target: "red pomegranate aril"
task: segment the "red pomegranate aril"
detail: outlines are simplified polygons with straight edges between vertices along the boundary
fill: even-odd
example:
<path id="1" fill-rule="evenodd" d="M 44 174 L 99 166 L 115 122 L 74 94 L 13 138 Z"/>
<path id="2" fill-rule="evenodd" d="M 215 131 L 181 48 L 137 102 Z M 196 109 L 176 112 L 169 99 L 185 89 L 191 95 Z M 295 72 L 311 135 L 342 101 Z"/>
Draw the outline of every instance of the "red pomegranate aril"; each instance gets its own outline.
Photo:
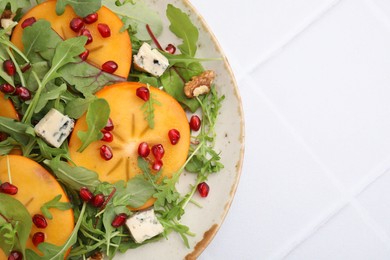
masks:
<path id="1" fill-rule="evenodd" d="M 45 236 L 43 232 L 37 232 L 33 235 L 32 240 L 33 244 L 37 247 L 37 246 L 45 241 Z"/>
<path id="2" fill-rule="evenodd" d="M 5 84 L 1 84 L 0 87 L 0 91 L 6 94 L 11 94 L 15 92 L 15 87 L 7 83 L 3 83 Z"/>
<path id="3" fill-rule="evenodd" d="M 161 160 L 157 160 L 153 162 L 152 166 L 152 170 L 156 171 L 160 171 L 163 165 L 163 162 Z"/>
<path id="4" fill-rule="evenodd" d="M 102 134 L 103 132 L 103 136 L 101 140 L 101 141 L 108 142 L 112 142 L 113 140 L 113 134 L 111 132 L 107 131 L 104 131 L 103 129 Z"/>
<path id="5" fill-rule="evenodd" d="M 87 48 L 84 52 L 79 55 L 79 56 L 83 62 L 84 61 L 87 60 L 87 59 L 89 55 L 89 51 Z"/>
<path id="6" fill-rule="evenodd" d="M 113 119 L 109 118 L 105 127 L 104 126 L 104 130 L 108 131 L 112 131 L 114 129 L 114 125 L 112 120 Z"/>
<path id="7" fill-rule="evenodd" d="M 180 137 L 180 132 L 176 129 L 172 129 L 168 131 L 168 136 L 172 145 L 176 145 L 179 141 Z"/>
<path id="8" fill-rule="evenodd" d="M 31 92 L 26 88 L 22 86 L 18 86 L 20 87 L 16 87 L 15 94 L 23 101 L 27 101 L 31 99 Z"/>
<path id="9" fill-rule="evenodd" d="M 107 161 L 112 159 L 113 158 L 113 154 L 112 150 L 109 146 L 105 145 L 102 145 L 100 148 L 100 154 L 103 159 Z"/>
<path id="10" fill-rule="evenodd" d="M 115 72 L 118 68 L 118 64 L 116 62 L 112 61 L 108 61 L 106 62 L 102 65 L 102 69 L 103 71 L 111 74 Z"/>
<path id="11" fill-rule="evenodd" d="M 87 24 L 91 24 L 97 21 L 98 19 L 98 15 L 97 13 L 94 13 L 90 14 L 83 18 L 83 21 Z"/>
<path id="12" fill-rule="evenodd" d="M 10 195 L 14 195 L 18 193 L 18 188 L 14 185 L 8 182 L 5 182 L 0 185 L 0 193 L 4 193 Z"/>
<path id="13" fill-rule="evenodd" d="M 83 28 L 84 24 L 84 23 L 83 19 L 82 19 L 78 17 L 74 18 L 73 18 L 70 23 L 70 27 L 74 32 L 78 32 Z"/>
<path id="14" fill-rule="evenodd" d="M 112 222 L 112 226 L 116 228 L 117 228 L 125 224 L 126 221 L 128 216 L 124 213 L 120 213 L 122 214 L 117 215 Z"/>
<path id="15" fill-rule="evenodd" d="M 205 182 L 203 182 L 198 184 L 197 189 L 201 197 L 207 197 L 210 189 L 208 184 Z"/>
<path id="16" fill-rule="evenodd" d="M 173 54 L 176 52 L 176 47 L 172 44 L 168 44 L 166 48 L 165 49 L 168 53 Z"/>
<path id="17" fill-rule="evenodd" d="M 107 24 L 101 23 L 99 23 L 97 27 L 100 34 L 103 38 L 106 38 L 111 36 L 111 32 L 110 28 Z"/>
<path id="18" fill-rule="evenodd" d="M 90 44 L 93 40 L 92 34 L 91 33 L 88 29 L 84 28 L 82 30 L 81 28 L 79 35 L 82 36 L 86 36 L 87 38 L 87 40 L 86 45 Z"/>
<path id="19" fill-rule="evenodd" d="M 4 133 L 5 132 L 0 132 L 0 142 L 6 140 L 8 138 L 8 134 Z"/>
<path id="20" fill-rule="evenodd" d="M 36 21 L 35 17 L 30 17 L 26 19 L 22 22 L 21 26 L 23 29 L 34 24 Z"/>
<path id="21" fill-rule="evenodd" d="M 189 122 L 191 130 L 196 131 L 198 131 L 200 129 L 201 125 L 201 120 L 198 115 L 194 115 L 190 118 L 190 122 Z"/>
<path id="22" fill-rule="evenodd" d="M 157 144 L 157 145 L 152 146 L 152 153 L 154 156 L 156 160 L 161 160 L 163 157 L 165 152 L 164 148 L 161 144 Z"/>
<path id="23" fill-rule="evenodd" d="M 149 145 L 145 142 L 143 142 L 139 144 L 138 149 L 138 155 L 144 158 L 145 158 L 150 154 L 150 150 Z"/>
<path id="24" fill-rule="evenodd" d="M 94 196 L 92 200 L 92 205 L 97 208 L 101 207 L 104 203 L 105 202 L 105 198 L 103 194 L 98 194 Z"/>
<path id="25" fill-rule="evenodd" d="M 47 225 L 48 225 L 46 220 L 44 216 L 40 214 L 35 214 L 32 219 L 33 222 L 37 228 L 39 228 L 43 229 L 47 227 Z"/>
<path id="26" fill-rule="evenodd" d="M 92 200 L 93 198 L 94 197 L 92 192 L 86 187 L 82 187 L 79 192 L 79 194 L 81 198 L 83 201 L 88 202 Z"/>
<path id="27" fill-rule="evenodd" d="M 11 60 L 5 60 L 3 63 L 3 68 L 6 73 L 10 76 L 14 76 L 16 72 L 16 68 L 14 62 Z"/>
<path id="28" fill-rule="evenodd" d="M 140 98 L 145 101 L 148 101 L 150 97 L 150 93 L 148 88 L 146 87 L 138 87 L 136 91 L 136 95 Z"/>
<path id="29" fill-rule="evenodd" d="M 23 254 L 21 252 L 17 251 L 13 251 L 9 254 L 8 259 L 9 260 L 22 260 L 23 258 Z"/>

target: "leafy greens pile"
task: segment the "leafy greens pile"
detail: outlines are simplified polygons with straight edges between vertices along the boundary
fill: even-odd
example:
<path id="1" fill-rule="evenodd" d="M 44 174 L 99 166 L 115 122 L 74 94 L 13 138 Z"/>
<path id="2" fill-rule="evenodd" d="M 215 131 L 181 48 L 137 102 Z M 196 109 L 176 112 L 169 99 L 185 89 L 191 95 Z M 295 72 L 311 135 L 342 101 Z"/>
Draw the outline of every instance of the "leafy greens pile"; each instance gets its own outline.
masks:
<path id="1" fill-rule="evenodd" d="M 206 180 L 210 174 L 220 171 L 223 167 L 219 154 L 213 147 L 215 139 L 215 124 L 224 97 L 219 97 L 214 87 L 208 95 L 193 99 L 186 98 L 183 91 L 185 82 L 205 71 L 201 63 L 206 60 L 195 58 L 199 32 L 184 12 L 172 5 L 167 5 L 166 14 L 170 22 L 170 31 L 183 42 L 178 47 L 181 53 L 175 55 L 162 52 L 169 59 L 170 67 L 160 78 L 153 77 L 148 74 L 133 70 L 127 79 L 104 72 L 86 62 L 81 61 L 78 55 L 82 53 L 87 39 L 83 36 L 64 40 L 52 30 L 49 22 L 41 20 L 24 29 L 23 37 L 24 51 L 20 50 L 9 41 L 8 30 L 0 29 L 0 61 L 11 59 L 17 66 L 17 76 L 11 77 L 0 70 L 0 84 L 5 83 L 26 86 L 32 94 L 32 99 L 24 102 L 12 95 L 7 95 L 13 102 L 22 119 L 20 122 L 0 116 L 0 132 L 8 134 L 8 138 L 0 142 L 0 155 L 8 155 L 12 149 L 20 149 L 24 155 L 48 167 L 63 186 L 72 203 L 59 202 L 60 197 L 56 197 L 44 204 L 41 209 L 46 218 L 51 218 L 50 209 L 54 208 L 62 210 L 73 208 L 76 221 L 74 230 L 66 243 L 61 246 L 44 243 L 38 245 L 43 257 L 24 247 L 32 225 L 31 218 L 23 205 L 6 195 L 0 194 L 0 248 L 7 253 L 14 249 L 19 250 L 29 259 L 64 259 L 68 249 L 72 247 L 69 258 L 74 259 L 86 258 L 99 252 L 105 253 L 109 258 L 113 258 L 116 252 L 122 252 L 143 245 L 135 243 L 125 227 L 114 228 L 111 223 L 115 215 L 124 213 L 129 216 L 134 214 L 128 209 L 140 207 L 151 197 L 157 198 L 154 207 L 159 220 L 164 227 L 164 233 L 143 243 L 149 243 L 167 236 L 170 232 L 177 232 L 182 238 L 186 246 L 189 246 L 188 237 L 193 235 L 188 227 L 179 223 L 188 203 L 195 203 L 192 198 L 198 184 Z M 201 131 L 197 136 L 193 136 L 189 156 L 184 166 L 170 178 L 161 178 L 161 173 L 152 174 L 147 162 L 143 158 L 138 158 L 138 166 L 144 173 L 126 182 L 122 181 L 112 184 L 99 181 L 98 176 L 95 172 L 73 164 L 69 156 L 67 141 L 59 148 L 53 148 L 34 134 L 33 124 L 38 122 L 52 107 L 76 120 L 87 112 L 87 120 L 90 131 L 77 133 L 83 142 L 81 151 L 91 143 L 101 139 L 101 130 L 107 122 L 110 110 L 107 102 L 94 96 L 94 93 L 106 85 L 126 80 L 143 82 L 155 86 L 160 86 L 182 104 L 188 111 L 201 113 L 203 117 Z M 143 42 L 151 42 L 151 37 L 145 26 L 150 26 L 157 37 L 161 33 L 163 27 L 158 15 L 149 9 L 143 1 L 83 0 L 78 1 L 64 0 L 57 0 L 57 13 L 62 14 L 66 5 L 71 5 L 79 16 L 83 17 L 98 10 L 102 4 L 107 6 L 121 18 L 124 24 L 123 30 L 130 32 L 134 54 Z M 78 192 L 82 187 L 86 187 L 107 197 L 106 202 L 101 208 L 92 207 L 79 199 Z M 0 0 L 0 13 L 7 9 L 12 11 L 18 17 L 27 9 L 31 7 L 29 0 Z M 184 170 L 188 172 L 196 173 L 197 178 L 187 194 L 180 194 L 175 186 Z M 146 118 L 152 116 L 153 111 L 145 110 Z M 30 68 L 25 72 L 21 71 L 24 66 Z"/>

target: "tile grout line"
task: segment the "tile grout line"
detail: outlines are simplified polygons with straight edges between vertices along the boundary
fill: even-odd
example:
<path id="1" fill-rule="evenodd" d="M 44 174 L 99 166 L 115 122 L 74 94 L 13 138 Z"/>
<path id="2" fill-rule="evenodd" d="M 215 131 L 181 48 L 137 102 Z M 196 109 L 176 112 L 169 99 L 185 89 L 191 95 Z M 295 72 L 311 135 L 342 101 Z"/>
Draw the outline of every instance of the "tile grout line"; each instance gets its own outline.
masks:
<path id="1" fill-rule="evenodd" d="M 265 64 L 274 57 L 278 55 L 284 48 L 296 39 L 303 33 L 330 11 L 344 0 L 333 0 L 328 2 L 303 21 L 301 24 L 296 27 L 282 39 L 279 43 L 275 44 L 273 48 L 272 48 L 260 57 L 257 62 L 249 66 L 240 74 L 238 79 L 240 79 L 246 75 L 251 73 L 257 69 Z"/>
<path id="2" fill-rule="evenodd" d="M 365 190 L 373 183 L 382 176 L 390 169 L 374 169 L 364 182 L 358 184 L 354 190 L 349 190 L 338 180 L 333 172 L 327 167 L 306 142 L 304 139 L 284 116 L 277 107 L 260 88 L 254 88 L 255 84 L 253 77 L 249 75 L 247 79 L 251 88 L 255 91 L 275 115 L 288 130 L 293 137 L 309 154 L 335 186 L 342 196 L 338 204 L 334 206 L 323 216 L 315 221 L 298 236 L 289 241 L 283 249 L 272 256 L 272 259 L 284 259 L 290 255 L 295 249 L 306 241 L 335 216 L 350 204 L 358 213 L 364 222 L 383 242 L 390 250 L 390 237 L 382 231 L 379 225 L 375 222 L 367 211 L 359 202 L 356 197 Z M 387 165 L 386 161 L 390 161 L 390 157 L 381 164 Z"/>

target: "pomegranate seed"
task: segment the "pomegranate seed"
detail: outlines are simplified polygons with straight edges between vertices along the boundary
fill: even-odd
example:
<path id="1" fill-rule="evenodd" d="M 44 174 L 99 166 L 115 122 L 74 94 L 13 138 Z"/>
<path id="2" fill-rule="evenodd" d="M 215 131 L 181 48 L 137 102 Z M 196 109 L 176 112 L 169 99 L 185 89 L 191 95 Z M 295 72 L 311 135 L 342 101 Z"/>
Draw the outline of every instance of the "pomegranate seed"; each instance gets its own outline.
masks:
<path id="1" fill-rule="evenodd" d="M 14 76 L 16 72 L 16 68 L 15 65 L 12 60 L 5 60 L 3 63 L 3 68 L 6 73 L 10 76 Z"/>
<path id="2" fill-rule="evenodd" d="M 48 225 L 46 220 L 44 216 L 40 214 L 35 214 L 32 219 L 33 222 L 37 228 L 39 228 L 43 229 L 47 227 L 47 225 Z"/>
<path id="3" fill-rule="evenodd" d="M 45 237 L 44 233 L 40 232 L 37 232 L 33 235 L 32 240 L 33 244 L 37 247 L 40 244 L 45 241 Z"/>
<path id="4" fill-rule="evenodd" d="M 23 29 L 34 24 L 36 21 L 35 17 L 31 17 L 26 19 L 22 22 L 21 26 Z"/>
<path id="5" fill-rule="evenodd" d="M 118 64 L 116 62 L 112 61 L 109 61 L 105 62 L 102 66 L 102 70 L 108 73 L 113 73 L 117 70 L 118 66 Z"/>
<path id="6" fill-rule="evenodd" d="M 112 142 L 113 140 L 113 134 L 111 132 L 105 131 L 103 129 L 102 134 L 103 132 L 103 138 L 102 136 L 101 141 L 108 142 Z"/>
<path id="7" fill-rule="evenodd" d="M 98 19 L 98 15 L 97 13 L 94 13 L 90 14 L 83 18 L 84 22 L 87 24 L 91 24 L 97 21 Z"/>
<path id="8" fill-rule="evenodd" d="M 172 145 L 176 145 L 179 141 L 180 137 L 180 132 L 176 129 L 171 129 L 170 131 L 169 129 L 168 136 Z"/>
<path id="9" fill-rule="evenodd" d="M 101 207 L 104 203 L 105 202 L 105 198 L 103 194 L 97 194 L 97 196 L 96 194 L 92 200 L 92 205 L 97 208 Z"/>
<path id="10" fill-rule="evenodd" d="M 148 88 L 146 87 L 138 87 L 136 91 L 136 95 L 140 98 L 145 101 L 148 101 L 150 97 L 150 93 Z"/>
<path id="11" fill-rule="evenodd" d="M 81 28 L 79 35 L 82 36 L 86 36 L 87 38 L 87 40 L 86 45 L 90 44 L 93 40 L 93 38 L 91 32 L 87 29 L 83 28 L 82 30 Z"/>
<path id="12" fill-rule="evenodd" d="M 81 18 L 77 17 L 75 18 L 73 18 L 70 23 L 70 27 L 74 32 L 78 32 L 83 28 L 84 24 L 83 20 Z"/>
<path id="13" fill-rule="evenodd" d="M 112 150 L 109 146 L 105 145 L 102 145 L 100 148 L 100 154 L 103 159 L 107 161 L 111 159 L 112 159 L 113 155 Z"/>
<path id="14" fill-rule="evenodd" d="M 79 55 L 79 56 L 83 62 L 84 61 L 87 60 L 87 59 L 89 55 L 89 51 L 87 48 L 84 52 Z"/>
<path id="15" fill-rule="evenodd" d="M 209 192 L 209 185 L 205 182 L 203 182 L 198 184 L 197 189 L 201 197 L 207 197 Z"/>
<path id="16" fill-rule="evenodd" d="M 190 118 L 190 122 L 189 122 L 191 130 L 196 131 L 198 131 L 199 130 L 201 126 L 201 122 L 200 118 L 196 115 L 194 115 Z"/>
<path id="17" fill-rule="evenodd" d="M 3 83 L 5 84 L 1 84 L 0 87 L 0 91 L 6 94 L 11 94 L 15 92 L 15 87 L 7 83 Z"/>
<path id="18" fill-rule="evenodd" d="M 22 86 L 20 86 L 16 88 L 15 93 L 22 101 L 27 101 L 31 99 L 31 92 L 26 88 Z"/>
<path id="19" fill-rule="evenodd" d="M 108 131 L 112 131 L 114 129 L 114 125 L 112 120 L 113 119 L 109 118 L 105 127 L 104 126 L 104 130 Z"/>
<path id="20" fill-rule="evenodd" d="M 22 260 L 23 258 L 23 256 L 21 252 L 17 251 L 13 251 L 9 254 L 8 259 L 9 260 Z"/>
<path id="21" fill-rule="evenodd" d="M 112 226 L 116 228 L 120 227 L 121 226 L 125 224 L 123 223 L 125 223 L 128 216 L 124 213 L 120 213 L 122 214 L 117 215 L 112 222 Z"/>
<path id="22" fill-rule="evenodd" d="M 107 24 L 99 23 L 97 27 L 99 32 L 103 38 L 106 38 L 111 36 L 111 32 L 110 28 Z"/>
<path id="23" fill-rule="evenodd" d="M 8 182 L 5 182 L 0 185 L 0 192 L 3 193 L 11 195 L 14 195 L 18 193 L 18 188 L 14 185 Z"/>
<path id="24" fill-rule="evenodd" d="M 148 156 L 150 154 L 150 150 L 149 145 L 145 142 L 143 142 L 139 144 L 138 151 L 138 155 L 144 158 Z"/>
<path id="25" fill-rule="evenodd" d="M 0 132 L 0 142 L 6 140 L 8 138 L 8 134 L 4 133 L 5 132 Z"/>
<path id="26" fill-rule="evenodd" d="M 165 151 L 164 152 L 164 148 L 161 144 L 157 144 L 157 145 L 152 146 L 152 153 L 156 159 L 157 161 L 162 159 L 164 155 Z"/>
<path id="27" fill-rule="evenodd" d="M 152 165 L 152 169 L 155 171 L 160 171 L 163 165 L 163 162 L 160 160 L 156 160 Z"/>
<path id="28" fill-rule="evenodd" d="M 82 200 L 86 202 L 88 202 L 92 200 L 93 196 L 92 192 L 86 187 L 82 187 L 79 192 L 79 194 Z"/>
<path id="29" fill-rule="evenodd" d="M 168 53 L 173 54 L 176 52 L 176 47 L 172 44 L 168 44 L 166 48 L 165 49 Z"/>

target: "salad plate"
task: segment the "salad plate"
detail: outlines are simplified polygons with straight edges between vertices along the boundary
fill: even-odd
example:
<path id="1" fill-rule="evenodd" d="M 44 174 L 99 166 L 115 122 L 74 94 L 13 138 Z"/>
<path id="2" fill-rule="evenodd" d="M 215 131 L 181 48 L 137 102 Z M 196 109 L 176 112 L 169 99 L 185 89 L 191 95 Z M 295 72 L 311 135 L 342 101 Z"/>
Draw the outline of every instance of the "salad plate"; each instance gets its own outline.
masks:
<path id="1" fill-rule="evenodd" d="M 184 214 L 179 217 L 180 224 L 189 227 L 187 246 L 181 235 L 173 231 L 164 238 L 129 249 L 125 252 L 116 254 L 115 259 L 197 259 L 213 238 L 222 224 L 232 202 L 240 177 L 244 153 L 244 120 L 241 100 L 236 82 L 232 71 L 219 43 L 202 17 L 187 0 L 139 0 L 136 2 L 143 2 L 162 22 L 162 28 L 158 31 L 157 41 L 153 37 L 153 32 L 149 32 L 151 38 L 149 42 L 153 49 L 160 45 L 165 47 L 171 45 L 179 47 L 183 40 L 172 32 L 171 21 L 167 14 L 168 5 L 177 8 L 187 16 L 199 34 L 196 44 L 196 57 L 201 63 L 205 70 L 213 71 L 215 75 L 213 86 L 220 99 L 221 105 L 217 113 L 215 125 L 213 125 L 215 136 L 213 142 L 213 148 L 219 158 L 219 171 L 208 175 L 206 180 L 209 190 L 207 197 L 195 191 L 183 210 Z M 196 191 L 193 187 L 197 180 L 197 174 L 183 171 L 176 185 L 177 190 L 182 194 L 187 194 L 192 190 Z M 199 110 L 187 113 L 188 120 L 194 114 L 202 115 Z M 120 14 L 120 4 L 116 10 Z"/>

